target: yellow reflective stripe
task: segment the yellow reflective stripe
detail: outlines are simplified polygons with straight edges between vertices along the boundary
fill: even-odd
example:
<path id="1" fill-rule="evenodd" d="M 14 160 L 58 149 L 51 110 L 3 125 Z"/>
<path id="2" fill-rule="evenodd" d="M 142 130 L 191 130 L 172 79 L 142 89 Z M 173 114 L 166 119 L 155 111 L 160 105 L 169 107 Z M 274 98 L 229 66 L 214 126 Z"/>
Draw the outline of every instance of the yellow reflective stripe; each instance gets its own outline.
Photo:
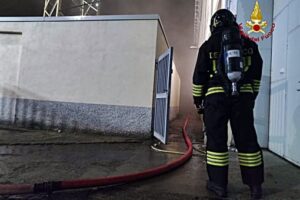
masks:
<path id="1" fill-rule="evenodd" d="M 202 91 L 202 89 L 197 89 L 193 88 L 192 90 L 196 92 L 198 91 Z"/>
<path id="2" fill-rule="evenodd" d="M 193 96 L 201 96 L 201 93 L 193 93 Z"/>
<path id="3" fill-rule="evenodd" d="M 253 93 L 253 90 L 240 90 L 240 92 L 245 93 Z"/>
<path id="4" fill-rule="evenodd" d="M 248 89 L 250 88 L 246 89 L 240 89 L 241 92 L 253 92 L 253 89 Z"/>
<path id="5" fill-rule="evenodd" d="M 217 61 L 216 60 L 212 60 L 213 66 L 213 71 L 216 75 L 217 71 Z"/>
<path id="6" fill-rule="evenodd" d="M 250 167 L 256 167 L 261 165 L 263 163 L 261 162 L 254 164 L 248 164 L 240 163 L 241 166 Z"/>
<path id="7" fill-rule="evenodd" d="M 250 87 L 241 87 L 240 90 L 245 89 L 253 90 L 252 89 L 254 88 Z"/>
<path id="8" fill-rule="evenodd" d="M 196 92 L 202 92 L 202 89 L 196 89 L 198 90 L 194 89 L 191 91 Z"/>
<path id="9" fill-rule="evenodd" d="M 242 87 L 244 86 L 248 86 L 251 87 L 251 84 L 249 83 L 247 84 L 243 84 Z"/>
<path id="10" fill-rule="evenodd" d="M 193 88 L 196 89 L 202 89 L 203 87 L 203 85 L 197 85 L 193 84 Z"/>
<path id="11" fill-rule="evenodd" d="M 220 89 L 223 90 L 223 88 L 221 87 L 212 87 L 207 90 L 209 91 Z"/>
<path id="12" fill-rule="evenodd" d="M 250 156 L 252 157 L 246 156 L 247 157 L 243 156 L 239 156 L 241 155 L 237 156 L 240 158 L 238 159 L 250 160 L 254 160 L 262 157 L 261 156 L 260 154 L 256 156 Z"/>
<path id="13" fill-rule="evenodd" d="M 247 56 L 247 62 L 248 66 L 251 66 L 252 62 L 251 56 Z"/>
<path id="14" fill-rule="evenodd" d="M 241 86 L 240 89 L 252 89 L 252 85 L 250 84 L 245 84 Z"/>
<path id="15" fill-rule="evenodd" d="M 252 88 L 252 85 L 250 84 L 248 85 L 242 85 L 241 88 Z"/>
<path id="16" fill-rule="evenodd" d="M 252 85 L 254 90 L 257 90 L 255 91 L 259 90 L 260 84 L 261 81 L 259 80 L 253 80 L 253 84 Z"/>
<path id="17" fill-rule="evenodd" d="M 207 151 L 207 154 L 210 155 L 217 155 L 218 156 L 229 155 L 229 153 L 227 152 L 217 152 Z"/>
<path id="18" fill-rule="evenodd" d="M 252 88 L 252 85 L 242 85 L 241 88 Z"/>
<path id="19" fill-rule="evenodd" d="M 203 95 L 199 94 L 194 94 L 193 92 L 193 96 L 196 97 L 201 97 Z"/>
<path id="20" fill-rule="evenodd" d="M 228 163 L 212 163 L 214 162 L 207 161 L 207 164 L 215 166 L 220 166 L 221 167 L 226 166 L 230 163 L 226 162 Z"/>
<path id="21" fill-rule="evenodd" d="M 244 70 L 244 72 L 247 72 L 249 70 L 249 66 L 245 57 L 243 57 L 243 61 L 244 65 L 243 64 Z"/>
<path id="22" fill-rule="evenodd" d="M 262 160 L 260 157 L 259 159 L 253 160 L 245 160 L 239 159 L 239 162 L 245 164 L 251 164 L 261 162 Z"/>
<path id="23" fill-rule="evenodd" d="M 252 153 L 240 153 L 239 151 L 238 155 L 240 156 L 253 157 L 258 155 L 262 153 L 259 151 L 258 152 Z"/>
<path id="24" fill-rule="evenodd" d="M 228 159 L 226 160 L 221 160 L 215 159 L 207 158 L 207 162 L 220 163 L 220 164 L 223 163 L 228 163 Z"/>
<path id="25" fill-rule="evenodd" d="M 244 72 L 247 72 L 249 69 L 252 63 L 251 56 L 246 56 L 248 57 L 243 57 L 244 68 Z"/>
<path id="26" fill-rule="evenodd" d="M 201 92 L 203 90 L 201 89 L 192 89 L 193 92 Z"/>
<path id="27" fill-rule="evenodd" d="M 193 92 L 193 96 L 195 94 L 196 95 L 200 95 L 201 94 L 200 90 L 199 92 Z"/>
<path id="28" fill-rule="evenodd" d="M 206 96 L 211 95 L 209 94 L 220 93 L 224 93 L 224 89 L 221 87 L 211 87 L 211 89 L 210 87 L 205 95 Z"/>
<path id="29" fill-rule="evenodd" d="M 247 84 L 242 85 L 240 89 L 240 92 L 248 92 L 253 93 L 253 89 L 251 84 L 247 83 Z"/>
<path id="30" fill-rule="evenodd" d="M 210 165 L 217 166 L 221 167 L 228 166 L 229 160 L 229 153 L 227 152 L 219 152 L 207 151 L 207 164 Z"/>
<path id="31" fill-rule="evenodd" d="M 224 89 L 221 87 L 211 87 L 213 88 L 209 88 L 208 91 L 208 92 L 219 91 L 223 91 L 224 93 Z"/>
<path id="32" fill-rule="evenodd" d="M 220 156 L 208 155 L 207 154 L 207 158 L 217 159 L 222 160 L 227 159 L 228 160 L 229 159 L 229 155 Z"/>
<path id="33" fill-rule="evenodd" d="M 203 85 L 199 85 L 193 84 L 192 92 L 194 93 L 192 93 L 194 97 L 198 97 L 202 96 L 203 88 L 204 86 Z"/>
<path id="34" fill-rule="evenodd" d="M 206 96 L 217 93 L 224 93 L 224 90 L 216 90 L 218 91 L 214 91 L 206 93 L 205 96 Z"/>

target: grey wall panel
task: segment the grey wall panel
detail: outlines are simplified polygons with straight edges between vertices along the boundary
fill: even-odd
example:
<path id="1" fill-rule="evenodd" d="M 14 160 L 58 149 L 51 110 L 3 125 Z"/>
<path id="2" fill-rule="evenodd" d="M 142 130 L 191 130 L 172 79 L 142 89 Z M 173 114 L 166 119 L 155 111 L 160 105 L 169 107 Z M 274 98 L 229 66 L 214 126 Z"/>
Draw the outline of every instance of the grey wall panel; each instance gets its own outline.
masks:
<path id="1" fill-rule="evenodd" d="M 276 28 L 273 34 L 273 39 L 272 60 L 272 64 L 271 79 L 272 83 L 275 82 L 282 80 L 286 80 L 287 62 L 287 45 L 288 27 L 288 23 L 286 23 L 288 20 L 288 14 L 289 16 L 288 8 L 286 8 L 276 17 L 274 19 L 274 23 L 276 24 Z"/>
<path id="2" fill-rule="evenodd" d="M 274 3 L 274 17 L 275 17 L 281 13 L 279 12 L 282 12 L 288 5 L 291 0 L 275 0 Z"/>
<path id="3" fill-rule="evenodd" d="M 270 120 L 269 127 L 270 125 L 269 134 L 269 149 L 277 154 L 281 156 L 284 156 L 285 152 L 286 142 L 286 134 L 287 136 L 286 129 L 286 90 L 287 84 L 286 80 L 282 80 L 284 81 L 274 82 L 273 81 L 271 91 L 270 106 Z"/>
<path id="4" fill-rule="evenodd" d="M 299 16 L 300 1 L 298 0 L 291 0 L 288 9 L 289 9 L 288 16 L 288 23 L 285 24 L 288 24 L 288 30 L 289 32 L 296 28 L 297 28 L 297 27 L 300 23 L 300 14 Z"/>
<path id="5" fill-rule="evenodd" d="M 287 78 L 288 82 L 287 87 L 287 107 L 286 114 L 287 126 L 286 133 L 287 131 L 286 146 L 286 157 L 293 162 L 298 165 L 300 165 L 300 153 L 299 149 L 300 139 L 300 74 L 299 61 L 299 57 L 300 37 L 299 39 L 300 31 L 300 27 L 289 33 L 288 42 L 288 50 L 287 73 Z"/>
<path id="6" fill-rule="evenodd" d="M 275 0 L 274 10 L 275 8 L 274 19 L 276 26 L 273 38 L 272 78 L 271 102 L 270 137 L 270 141 L 269 145 L 271 150 L 276 153 L 289 160 L 295 164 L 300 166 L 300 155 L 299 151 L 300 135 L 300 70 L 299 66 L 300 26 L 300 16 L 298 9 L 300 5 L 300 1 L 296 0 L 285 1 L 281 0 Z"/>
<path id="7" fill-rule="evenodd" d="M 288 23 L 286 23 L 288 20 L 288 8 L 286 7 L 274 18 L 274 22 L 276 25 L 276 30 L 273 34 L 272 64 L 271 77 L 271 95 L 270 99 L 271 103 L 270 110 L 270 119 L 269 126 L 270 124 L 269 137 L 269 149 L 279 155 L 284 156 L 285 152 L 286 140 L 286 104 L 287 74 L 287 49 Z"/>

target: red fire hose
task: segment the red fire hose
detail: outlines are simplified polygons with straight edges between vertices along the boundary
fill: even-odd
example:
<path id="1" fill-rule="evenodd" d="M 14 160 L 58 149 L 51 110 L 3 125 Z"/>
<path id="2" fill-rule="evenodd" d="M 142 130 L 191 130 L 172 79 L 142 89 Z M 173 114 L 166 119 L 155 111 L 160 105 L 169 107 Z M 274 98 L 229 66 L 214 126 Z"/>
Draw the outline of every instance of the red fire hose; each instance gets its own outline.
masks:
<path id="1" fill-rule="evenodd" d="M 127 183 L 147 178 L 155 176 L 169 171 L 185 163 L 192 155 L 192 144 L 190 139 L 186 131 L 186 127 L 188 123 L 188 119 L 186 119 L 183 128 L 183 135 L 186 144 L 188 148 L 184 155 L 173 161 L 165 164 L 158 167 L 149 169 L 142 172 L 135 173 L 122 175 L 121 176 L 103 177 L 92 179 L 84 179 L 74 180 L 58 181 L 48 182 L 32 184 L 0 184 L 0 195 L 9 194 L 14 194 L 37 193 L 49 193 L 60 190 L 81 188 L 102 186 L 119 184 L 123 183 Z"/>

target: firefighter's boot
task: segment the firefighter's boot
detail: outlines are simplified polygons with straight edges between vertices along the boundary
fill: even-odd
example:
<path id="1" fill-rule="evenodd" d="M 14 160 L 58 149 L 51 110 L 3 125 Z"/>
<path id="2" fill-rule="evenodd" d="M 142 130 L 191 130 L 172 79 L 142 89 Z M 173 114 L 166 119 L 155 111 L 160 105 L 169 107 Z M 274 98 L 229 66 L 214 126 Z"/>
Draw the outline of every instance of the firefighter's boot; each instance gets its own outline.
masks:
<path id="1" fill-rule="evenodd" d="M 211 191 L 219 197 L 227 197 L 227 191 L 226 187 L 223 187 L 218 185 L 213 182 L 209 181 L 207 181 L 207 188 L 210 192 Z"/>
<path id="2" fill-rule="evenodd" d="M 261 185 L 252 185 L 254 186 L 250 186 L 251 198 L 251 200 L 255 200 L 263 198 L 262 197 L 262 189 Z"/>

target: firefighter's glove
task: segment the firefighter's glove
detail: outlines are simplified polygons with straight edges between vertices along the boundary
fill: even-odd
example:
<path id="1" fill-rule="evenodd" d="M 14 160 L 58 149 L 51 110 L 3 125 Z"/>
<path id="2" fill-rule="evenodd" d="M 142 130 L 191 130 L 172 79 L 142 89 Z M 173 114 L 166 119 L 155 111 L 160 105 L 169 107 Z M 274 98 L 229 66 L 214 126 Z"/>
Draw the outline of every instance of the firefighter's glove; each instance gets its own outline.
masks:
<path id="1" fill-rule="evenodd" d="M 200 114 L 200 115 L 204 113 L 204 111 L 203 98 L 201 97 L 194 97 L 194 103 L 196 107 L 198 114 Z"/>

